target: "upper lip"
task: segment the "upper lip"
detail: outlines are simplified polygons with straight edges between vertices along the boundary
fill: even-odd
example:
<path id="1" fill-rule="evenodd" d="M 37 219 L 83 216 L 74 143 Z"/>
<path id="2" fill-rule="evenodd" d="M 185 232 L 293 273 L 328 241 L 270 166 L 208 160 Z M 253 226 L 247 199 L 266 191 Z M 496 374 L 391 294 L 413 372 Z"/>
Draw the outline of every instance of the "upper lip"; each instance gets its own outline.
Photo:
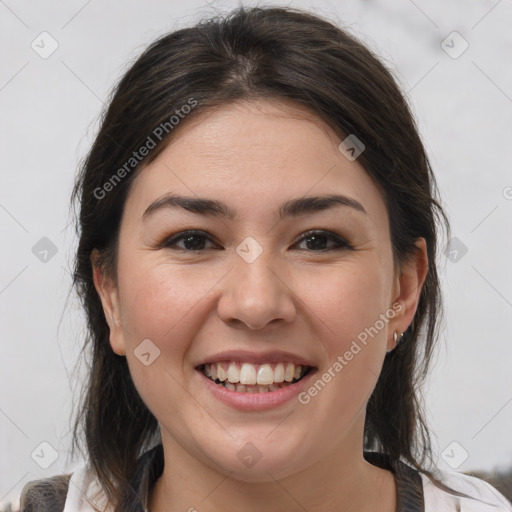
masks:
<path id="1" fill-rule="evenodd" d="M 226 350 L 206 357 L 199 362 L 195 367 L 222 361 L 234 361 L 244 363 L 250 363 L 255 365 L 259 364 L 270 363 L 289 362 L 298 365 L 314 367 L 314 363 L 303 357 L 288 352 L 276 350 L 263 352 L 254 352 L 243 350 Z"/>

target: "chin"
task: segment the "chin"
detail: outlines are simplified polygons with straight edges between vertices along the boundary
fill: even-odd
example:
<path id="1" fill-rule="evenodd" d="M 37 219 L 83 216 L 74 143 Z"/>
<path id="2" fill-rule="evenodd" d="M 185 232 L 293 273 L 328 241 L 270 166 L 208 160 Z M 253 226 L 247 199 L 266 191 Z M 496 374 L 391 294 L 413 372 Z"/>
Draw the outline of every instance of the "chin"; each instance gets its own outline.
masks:
<path id="1" fill-rule="evenodd" d="M 299 457 L 311 461 L 304 453 L 299 453 L 300 448 L 285 445 L 284 440 L 265 440 L 266 433 L 257 438 L 252 436 L 253 442 L 250 436 L 244 436 L 245 441 L 236 441 L 232 440 L 228 445 L 225 440 L 210 447 L 211 451 L 203 447 L 203 452 L 208 458 L 207 464 L 215 469 L 220 471 L 239 481 L 256 483 L 271 482 L 278 478 L 284 478 L 306 468 L 306 462 L 301 463 Z M 224 446 L 223 450 L 219 451 L 218 447 Z"/>

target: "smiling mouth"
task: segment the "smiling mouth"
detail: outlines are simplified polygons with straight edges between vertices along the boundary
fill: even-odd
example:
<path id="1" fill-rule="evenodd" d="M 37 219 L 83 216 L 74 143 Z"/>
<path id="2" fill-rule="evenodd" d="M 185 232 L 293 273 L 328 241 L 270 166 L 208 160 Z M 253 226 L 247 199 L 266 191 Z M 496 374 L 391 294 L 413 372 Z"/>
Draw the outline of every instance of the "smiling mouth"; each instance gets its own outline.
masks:
<path id="1" fill-rule="evenodd" d="M 294 384 L 298 382 L 314 369 L 309 366 L 294 365 L 293 363 L 269 363 L 258 365 L 229 361 L 201 365 L 198 369 L 210 380 L 216 384 L 229 390 L 244 393 L 265 393 L 275 391 Z"/>

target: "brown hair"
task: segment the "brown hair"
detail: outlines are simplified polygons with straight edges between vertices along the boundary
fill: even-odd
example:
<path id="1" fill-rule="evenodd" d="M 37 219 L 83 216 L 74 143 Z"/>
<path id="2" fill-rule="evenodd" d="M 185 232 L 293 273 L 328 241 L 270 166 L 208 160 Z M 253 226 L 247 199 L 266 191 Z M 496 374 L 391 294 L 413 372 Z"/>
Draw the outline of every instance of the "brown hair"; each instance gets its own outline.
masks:
<path id="1" fill-rule="evenodd" d="M 435 260 L 438 244 L 437 221 L 449 231 L 449 224 L 439 203 L 434 177 L 408 105 L 389 71 L 370 50 L 345 31 L 312 14 L 289 8 L 239 8 L 228 15 L 209 19 L 194 26 L 165 35 L 149 46 L 120 80 L 103 115 L 100 131 L 82 166 L 71 199 L 79 204 L 77 227 L 79 238 L 73 281 L 87 314 L 89 334 L 87 342 L 92 352 L 88 384 L 75 427 L 75 448 L 83 432 L 87 456 L 110 500 L 119 508 L 130 492 L 129 484 L 139 455 L 160 439 L 157 422 L 140 398 L 132 382 L 125 358 L 114 354 L 109 344 L 109 329 L 93 281 L 90 257 L 92 249 L 99 249 L 104 270 L 115 278 L 117 241 L 123 207 L 135 174 L 157 157 L 173 134 L 168 120 L 183 105 L 197 102 L 182 124 L 201 112 L 238 100 L 264 99 L 291 100 L 311 109 L 340 135 L 355 134 L 366 146 L 358 160 L 382 190 L 389 216 L 393 255 L 398 265 L 413 254 L 418 237 L 427 240 L 428 272 L 414 320 L 398 347 L 386 356 L 383 369 L 367 407 L 364 448 L 388 454 L 394 461 L 402 460 L 428 475 L 427 464 L 432 460 L 429 434 L 421 406 L 419 387 L 426 376 L 437 338 L 441 311 L 441 297 Z M 142 162 L 113 183 L 108 193 L 98 192 L 122 168 L 163 122 L 170 128 Z"/>

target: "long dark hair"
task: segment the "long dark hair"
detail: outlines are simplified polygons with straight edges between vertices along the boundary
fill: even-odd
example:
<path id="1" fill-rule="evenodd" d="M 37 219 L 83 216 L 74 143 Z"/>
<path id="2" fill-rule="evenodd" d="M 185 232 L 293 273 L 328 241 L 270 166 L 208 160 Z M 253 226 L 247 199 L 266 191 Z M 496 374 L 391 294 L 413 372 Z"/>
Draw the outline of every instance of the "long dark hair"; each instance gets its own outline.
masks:
<path id="1" fill-rule="evenodd" d="M 123 205 L 134 177 L 163 150 L 175 131 L 172 116 L 185 105 L 191 105 L 179 128 L 200 112 L 241 99 L 289 99 L 310 109 L 343 137 L 354 133 L 366 146 L 358 160 L 381 189 L 389 216 L 394 262 L 400 264 L 413 254 L 416 240 L 422 236 L 427 242 L 428 272 L 414 320 L 398 347 L 386 356 L 383 368 L 367 407 L 364 448 L 388 454 L 393 461 L 401 460 L 427 474 L 432 460 L 430 437 L 422 409 L 419 387 L 426 376 L 437 338 L 441 312 L 441 298 L 436 261 L 439 226 L 449 231 L 449 223 L 439 202 L 435 180 L 411 112 L 390 71 L 356 38 L 326 20 L 305 12 L 287 8 L 240 8 L 227 15 L 208 19 L 194 26 L 165 35 L 149 46 L 119 81 L 104 112 L 99 133 L 81 168 L 71 199 L 78 207 L 77 228 L 79 238 L 73 282 L 86 310 L 88 325 L 87 346 L 91 353 L 89 378 L 75 427 L 75 449 L 83 437 L 85 452 L 109 499 L 118 509 L 130 490 L 129 484 L 139 455 L 159 440 L 158 423 L 140 398 L 132 382 L 125 357 L 116 356 L 109 344 L 109 330 L 93 280 L 90 256 L 94 248 L 100 252 L 102 268 L 115 279 L 117 242 Z M 139 165 L 130 160 L 135 151 L 147 144 L 150 135 L 155 145 Z"/>

